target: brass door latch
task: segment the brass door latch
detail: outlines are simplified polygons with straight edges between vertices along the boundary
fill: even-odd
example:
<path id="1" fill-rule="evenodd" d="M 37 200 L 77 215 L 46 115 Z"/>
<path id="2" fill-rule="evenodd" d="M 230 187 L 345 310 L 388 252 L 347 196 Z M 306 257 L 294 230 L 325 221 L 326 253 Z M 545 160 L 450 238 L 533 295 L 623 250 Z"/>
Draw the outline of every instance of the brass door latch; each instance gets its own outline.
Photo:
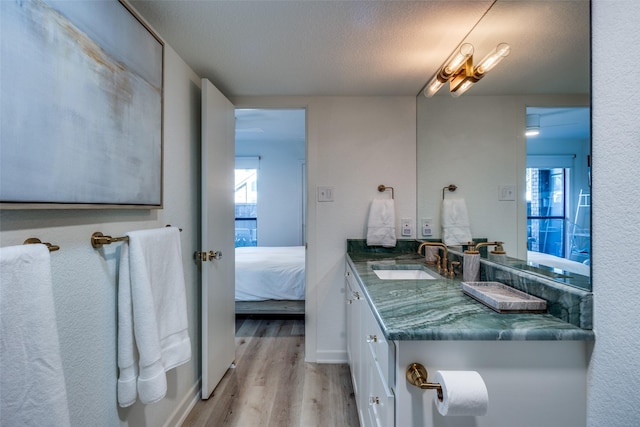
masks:
<path id="1" fill-rule="evenodd" d="M 205 251 L 196 251 L 194 254 L 194 259 L 197 260 L 204 262 L 222 258 L 222 252 L 220 251 L 215 251 L 211 250 L 207 252 Z"/>

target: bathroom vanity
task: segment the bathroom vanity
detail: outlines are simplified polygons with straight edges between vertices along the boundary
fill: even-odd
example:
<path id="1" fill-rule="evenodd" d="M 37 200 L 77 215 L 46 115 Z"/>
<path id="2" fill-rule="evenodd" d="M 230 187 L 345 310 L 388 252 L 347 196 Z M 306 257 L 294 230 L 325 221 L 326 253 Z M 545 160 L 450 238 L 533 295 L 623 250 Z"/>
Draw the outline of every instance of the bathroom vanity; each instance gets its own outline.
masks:
<path id="1" fill-rule="evenodd" d="M 576 309 L 575 299 L 563 297 L 562 290 L 575 297 L 574 291 L 561 285 L 551 292 L 559 301 L 550 301 L 550 310 L 561 314 L 499 313 L 462 293 L 460 277 L 444 277 L 423 264 L 423 258 L 413 252 L 411 245 L 395 250 L 370 250 L 349 243 L 346 262 L 347 350 L 361 426 L 479 426 L 580 426 L 586 424 L 586 375 L 594 334 L 586 325 L 590 325 L 590 293 L 584 292 Z M 413 363 L 420 363 L 427 369 L 430 382 L 438 370 L 477 371 L 484 379 L 489 395 L 488 412 L 483 416 L 442 416 L 436 409 L 434 402 L 436 390 L 422 390 L 406 381 L 407 367 Z M 377 274 L 375 270 L 397 271 L 404 268 L 423 269 L 435 278 L 407 279 Z M 482 267 L 483 280 L 496 275 L 489 264 Z M 558 309 L 564 300 L 571 301 L 569 310 Z"/>

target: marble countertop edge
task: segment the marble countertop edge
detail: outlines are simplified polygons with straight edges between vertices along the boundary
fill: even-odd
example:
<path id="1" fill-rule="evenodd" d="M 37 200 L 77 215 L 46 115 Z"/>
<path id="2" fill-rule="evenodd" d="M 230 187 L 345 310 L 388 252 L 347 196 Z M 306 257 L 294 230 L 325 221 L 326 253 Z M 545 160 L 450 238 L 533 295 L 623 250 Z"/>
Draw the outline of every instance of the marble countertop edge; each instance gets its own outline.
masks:
<path id="1" fill-rule="evenodd" d="M 387 340 L 397 341 L 414 340 L 525 341 L 549 341 L 568 340 L 595 341 L 594 331 L 580 328 L 556 318 L 549 314 L 506 314 L 497 313 L 465 295 L 459 287 L 459 280 L 443 278 L 417 286 L 415 281 L 385 281 L 378 279 L 370 268 L 372 262 L 376 263 L 381 260 L 377 254 L 370 259 L 357 253 L 355 262 L 347 253 L 347 262 L 354 271 L 356 279 L 362 288 L 364 296 Z M 415 263 L 415 259 L 402 255 L 396 258 L 386 258 L 399 263 Z M 411 302 L 405 301 L 403 295 L 410 295 Z M 471 327 L 464 327 L 465 321 Z M 423 310 L 416 310 L 419 305 Z"/>

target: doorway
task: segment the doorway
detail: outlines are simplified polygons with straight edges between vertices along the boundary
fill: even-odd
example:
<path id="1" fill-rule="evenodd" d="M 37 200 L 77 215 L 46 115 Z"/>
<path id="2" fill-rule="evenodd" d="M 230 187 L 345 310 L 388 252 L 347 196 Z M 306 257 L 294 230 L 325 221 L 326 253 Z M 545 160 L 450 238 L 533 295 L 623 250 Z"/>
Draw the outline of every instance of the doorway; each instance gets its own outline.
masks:
<path id="1" fill-rule="evenodd" d="M 237 108 L 235 112 L 236 119 L 235 146 L 236 176 L 236 314 L 304 314 L 305 289 L 306 171 L 306 110 L 301 108 L 291 109 L 257 108 Z"/>

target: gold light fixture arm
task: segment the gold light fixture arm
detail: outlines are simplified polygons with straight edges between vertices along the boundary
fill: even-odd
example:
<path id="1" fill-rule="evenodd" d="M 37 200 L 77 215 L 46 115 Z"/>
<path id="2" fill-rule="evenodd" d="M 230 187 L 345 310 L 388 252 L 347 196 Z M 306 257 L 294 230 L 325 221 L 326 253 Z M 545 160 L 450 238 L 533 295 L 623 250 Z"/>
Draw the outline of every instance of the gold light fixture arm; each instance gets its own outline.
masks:
<path id="1" fill-rule="evenodd" d="M 469 43 L 465 43 L 456 49 L 435 74 L 426 86 L 424 90 L 424 95 L 428 98 L 432 97 L 449 80 L 450 92 L 453 97 L 458 97 L 469 89 L 473 84 L 478 82 L 486 73 L 492 69 L 510 53 L 510 46 L 506 43 L 501 43 L 491 52 L 483 58 L 478 65 L 474 67 L 473 62 L 474 47 Z"/>

